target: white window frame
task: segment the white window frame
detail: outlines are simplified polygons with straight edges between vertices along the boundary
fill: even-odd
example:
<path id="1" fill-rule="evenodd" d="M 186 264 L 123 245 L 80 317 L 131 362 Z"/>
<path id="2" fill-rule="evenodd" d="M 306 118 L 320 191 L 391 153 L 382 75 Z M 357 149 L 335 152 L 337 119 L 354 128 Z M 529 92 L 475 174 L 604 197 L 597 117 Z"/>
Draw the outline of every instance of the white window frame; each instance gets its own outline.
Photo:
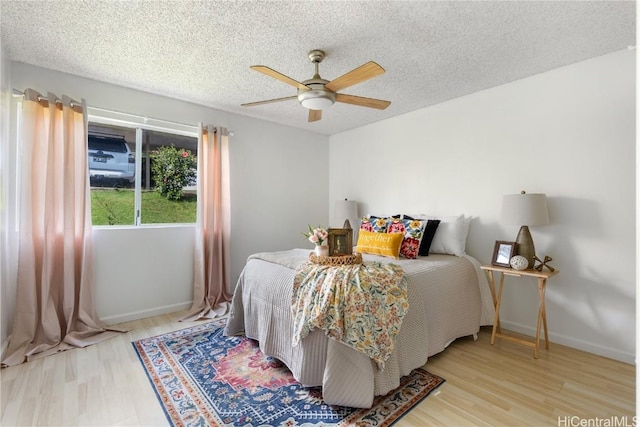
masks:
<path id="1" fill-rule="evenodd" d="M 159 224 L 155 223 L 151 224 L 141 224 L 141 203 L 142 141 L 142 130 L 147 130 L 156 131 L 190 137 L 198 138 L 199 127 L 196 125 L 191 125 L 151 118 L 125 113 L 117 112 L 94 107 L 87 107 L 88 123 L 103 124 L 136 129 L 135 160 L 136 158 L 135 170 L 136 178 L 134 192 L 135 190 L 134 209 L 134 220 L 133 225 L 101 225 L 93 227 L 115 228 L 116 227 L 168 227 L 177 225 L 194 224 L 190 223 L 181 224 L 173 223 Z"/>

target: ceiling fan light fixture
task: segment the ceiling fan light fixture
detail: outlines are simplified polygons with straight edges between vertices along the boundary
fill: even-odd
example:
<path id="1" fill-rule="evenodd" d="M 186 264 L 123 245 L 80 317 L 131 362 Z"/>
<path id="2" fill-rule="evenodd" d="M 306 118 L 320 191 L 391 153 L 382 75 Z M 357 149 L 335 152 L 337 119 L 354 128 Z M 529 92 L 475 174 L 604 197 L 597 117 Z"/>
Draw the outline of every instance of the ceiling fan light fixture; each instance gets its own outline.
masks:
<path id="1" fill-rule="evenodd" d="M 315 90 L 311 90 L 299 92 L 298 99 L 301 105 L 306 108 L 312 110 L 322 110 L 331 107 L 335 102 L 335 93 L 323 89 Z"/>
<path id="2" fill-rule="evenodd" d="M 323 110 L 333 105 L 335 103 L 331 99 L 325 98 L 309 98 L 302 101 L 301 100 L 301 104 L 306 108 L 312 110 Z"/>

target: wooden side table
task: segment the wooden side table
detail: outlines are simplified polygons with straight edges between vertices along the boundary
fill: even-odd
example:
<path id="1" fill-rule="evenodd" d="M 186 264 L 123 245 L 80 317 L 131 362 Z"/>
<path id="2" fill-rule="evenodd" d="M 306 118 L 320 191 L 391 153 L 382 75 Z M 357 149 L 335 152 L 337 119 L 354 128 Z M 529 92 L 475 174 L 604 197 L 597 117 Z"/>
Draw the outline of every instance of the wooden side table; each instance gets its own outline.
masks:
<path id="1" fill-rule="evenodd" d="M 538 353 L 540 338 L 541 326 L 544 330 L 545 349 L 549 349 L 545 304 L 545 292 L 547 279 L 559 273 L 559 270 L 549 271 L 538 271 L 533 269 L 523 270 L 516 270 L 509 268 L 491 265 L 484 265 L 480 268 L 487 271 L 491 293 L 492 294 L 495 310 L 491 340 L 492 346 L 495 342 L 495 338 L 498 337 L 534 348 L 534 358 L 538 359 Z M 533 277 L 537 278 L 539 297 L 539 305 L 536 334 L 535 341 L 530 341 L 512 336 L 508 335 L 502 333 L 500 325 L 500 310 L 502 293 L 505 276 L 522 277 Z M 499 274 L 499 285 L 496 293 L 494 277 L 495 273 Z"/>

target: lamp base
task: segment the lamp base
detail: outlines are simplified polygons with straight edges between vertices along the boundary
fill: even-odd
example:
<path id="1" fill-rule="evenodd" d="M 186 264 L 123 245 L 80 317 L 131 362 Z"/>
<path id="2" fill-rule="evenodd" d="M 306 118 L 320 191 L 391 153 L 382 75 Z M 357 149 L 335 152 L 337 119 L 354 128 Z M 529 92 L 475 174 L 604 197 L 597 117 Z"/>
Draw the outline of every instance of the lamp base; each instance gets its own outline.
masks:
<path id="1" fill-rule="evenodd" d="M 516 254 L 520 255 L 526 258 L 528 262 L 528 268 L 531 269 L 534 267 L 535 259 L 534 261 L 535 253 L 535 249 L 533 240 L 529 230 L 528 226 L 524 225 L 520 229 L 516 238 Z"/>
<path id="2" fill-rule="evenodd" d="M 352 227 L 351 227 L 349 219 L 346 219 L 343 225 L 343 229 L 352 229 Z"/>

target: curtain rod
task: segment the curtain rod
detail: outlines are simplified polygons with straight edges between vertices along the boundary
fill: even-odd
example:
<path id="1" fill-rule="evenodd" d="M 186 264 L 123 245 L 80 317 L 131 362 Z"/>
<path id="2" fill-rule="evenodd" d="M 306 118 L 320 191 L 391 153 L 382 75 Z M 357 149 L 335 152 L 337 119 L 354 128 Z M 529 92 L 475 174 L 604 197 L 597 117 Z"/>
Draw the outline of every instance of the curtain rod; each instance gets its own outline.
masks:
<path id="1" fill-rule="evenodd" d="M 87 107 L 93 110 L 98 111 L 117 114 L 142 119 L 146 122 L 149 118 L 142 116 L 111 110 L 96 107 L 88 106 Z M 150 119 L 155 121 L 168 123 L 181 126 L 190 127 L 196 128 L 198 126 L 158 119 Z M 25 92 L 13 88 L 13 96 L 20 96 L 25 97 Z M 37 96 L 38 101 L 47 100 L 49 99 L 45 97 Z M 62 101 L 60 99 L 56 99 L 56 104 L 62 104 Z"/>
<path id="2" fill-rule="evenodd" d="M 24 92 L 20 91 L 16 89 L 13 89 L 13 95 L 16 96 L 20 96 L 24 97 L 25 96 Z M 78 104 L 75 100 L 70 102 L 70 107 L 73 108 L 78 107 L 82 107 L 82 103 Z M 48 101 L 48 97 L 40 96 L 40 94 L 37 98 L 38 103 L 39 102 L 44 101 Z M 63 105 L 63 101 L 59 99 L 56 96 L 55 103 L 57 105 Z"/>
<path id="3" fill-rule="evenodd" d="M 194 128 L 198 128 L 198 125 L 187 124 L 183 123 L 177 122 L 161 119 L 156 119 L 138 115 L 111 110 L 95 107 L 88 106 L 88 108 L 97 111 L 101 111 L 107 113 L 113 113 L 125 116 L 128 116 L 136 118 L 143 119 L 145 123 L 150 120 L 157 122 L 166 123 L 174 125 Z M 228 129 L 226 133 L 229 136 L 234 136 L 234 131 Z M 218 133 L 218 127 L 214 125 L 213 133 Z"/>
<path id="4" fill-rule="evenodd" d="M 176 122 L 160 119 L 150 119 L 150 118 L 133 114 L 120 112 L 118 111 L 89 106 L 86 107 L 96 111 L 101 111 L 107 113 L 111 113 L 143 119 L 144 121 L 151 120 L 158 122 L 162 122 L 174 125 L 182 126 L 187 127 L 197 128 L 199 126 L 195 125 L 187 124 Z M 13 93 L 14 96 L 25 96 L 24 92 L 21 91 L 14 88 Z M 234 132 L 230 130 L 227 130 L 227 136 L 234 136 Z M 47 97 L 38 96 L 38 101 L 47 100 Z M 56 99 L 56 104 L 62 104 L 62 100 Z M 71 107 L 78 106 L 78 105 L 74 103 L 71 103 Z M 217 129 L 218 128 L 214 127 L 214 133 L 217 133 Z"/>
<path id="5" fill-rule="evenodd" d="M 198 127 L 197 125 L 181 123 L 162 119 L 154 119 L 139 115 L 121 112 L 118 111 L 89 106 L 92 110 L 99 111 L 107 113 L 114 113 L 120 115 L 132 117 L 140 119 L 143 119 L 143 121 L 152 120 L 158 122 L 162 122 L 174 125 L 196 128 Z"/>

